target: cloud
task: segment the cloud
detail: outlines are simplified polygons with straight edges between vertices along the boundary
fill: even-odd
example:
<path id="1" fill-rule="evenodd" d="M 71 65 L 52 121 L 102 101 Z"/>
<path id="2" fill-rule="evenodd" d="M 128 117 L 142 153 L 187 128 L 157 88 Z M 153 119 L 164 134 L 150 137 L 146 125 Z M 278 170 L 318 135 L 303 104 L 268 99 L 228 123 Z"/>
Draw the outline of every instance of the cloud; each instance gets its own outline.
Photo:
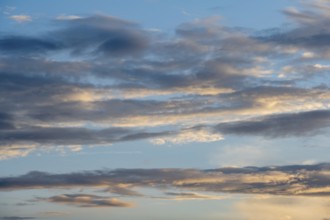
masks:
<path id="1" fill-rule="evenodd" d="M 55 18 L 58 20 L 71 20 L 78 19 L 82 18 L 82 17 L 75 15 L 60 15 Z"/>
<path id="2" fill-rule="evenodd" d="M 0 160 L 9 159 L 18 157 L 22 157 L 26 156 L 37 148 L 38 145 L 32 143 L 28 145 L 23 144 L 13 145 L 12 144 L 2 145 L 0 147 Z"/>
<path id="3" fill-rule="evenodd" d="M 37 53 L 43 53 L 49 51 L 57 50 L 61 47 L 54 42 L 36 38 L 31 37 L 13 36 L 7 36 L 9 37 L 4 37 L 0 39 L 0 49 L 8 53 L 20 53 L 24 54 Z"/>
<path id="4" fill-rule="evenodd" d="M 56 127 L 58 128 L 36 127 L 31 127 L 24 130 L 14 133 L 9 132 L 3 133 L 0 137 L 5 144 L 0 147 L 1 154 L 0 159 L 8 159 L 27 156 L 30 152 L 38 151 L 39 153 L 51 151 L 65 153 L 66 151 L 77 152 L 82 150 L 83 146 L 108 146 L 113 143 L 146 139 L 165 136 L 169 134 L 169 131 L 159 132 L 147 132 L 143 131 L 119 128 L 93 129 L 78 128 L 76 127 L 66 128 Z"/>
<path id="5" fill-rule="evenodd" d="M 218 193 L 234 193 L 257 194 L 285 195 L 296 196 L 321 196 L 326 197 L 330 195 L 329 175 L 330 165 L 325 163 L 314 165 L 298 165 L 271 167 L 264 167 L 222 168 L 210 170 L 184 169 L 131 169 L 101 170 L 77 173 L 59 174 L 53 174 L 34 171 L 21 176 L 13 177 L 0 177 L 0 190 L 5 191 L 12 190 L 35 189 L 45 188 L 50 189 L 54 188 L 101 187 L 107 189 L 109 185 L 110 188 L 123 187 L 129 190 L 113 190 L 113 193 L 128 196 L 141 196 L 138 191 L 129 191 L 133 188 L 143 187 L 161 189 L 165 187 L 184 190 L 188 190 L 194 192 L 198 191 Z M 73 202 L 83 196 L 73 194 L 50 198 L 51 201 Z M 88 197 L 88 201 L 103 199 L 98 197 Z M 185 196 L 189 197 L 187 193 L 180 196 Z M 91 204 L 97 205 L 97 201 Z"/>
<path id="6" fill-rule="evenodd" d="M 35 217 L 25 217 L 11 216 L 7 216 L 3 217 L 0 217 L 0 219 L 5 220 L 23 220 L 34 219 L 38 219 Z"/>
<path id="7" fill-rule="evenodd" d="M 185 200 L 214 200 L 212 199 L 218 200 L 226 198 L 223 196 L 218 196 L 202 194 L 198 193 L 190 192 L 178 192 L 180 193 L 174 192 L 168 192 L 164 194 L 171 197 L 168 199 L 180 201 Z"/>
<path id="8" fill-rule="evenodd" d="M 242 111 L 254 111 L 254 107 L 250 110 L 256 99 L 259 103 L 263 99 L 281 100 L 281 104 L 286 97 L 293 98 L 298 94 L 306 93 L 308 99 L 319 95 L 326 99 L 326 94 L 322 91 L 316 91 L 310 94 L 307 90 L 297 89 L 261 88 L 217 96 L 209 96 L 182 101 L 178 100 L 161 101 L 153 100 L 127 100 L 115 99 L 105 100 L 97 97 L 102 90 L 95 91 L 93 87 L 80 88 L 73 83 L 65 83 L 61 80 L 50 80 L 39 77 L 34 77 L 3 75 L 5 80 L 2 87 L 5 97 L 2 101 L 4 106 L 2 115 L 0 119 L 3 126 L 3 132 L 1 136 L 3 144 L 3 149 L 13 150 L 12 145 L 16 150 L 24 149 L 28 146 L 53 145 L 77 145 L 110 144 L 114 142 L 152 138 L 155 143 L 164 143 L 205 142 L 221 140 L 223 134 L 263 135 L 267 137 L 300 136 L 306 134 L 315 134 L 320 129 L 327 127 L 327 110 L 322 110 L 289 114 L 282 114 L 260 117 L 253 120 L 238 120 L 234 122 L 221 123 L 216 126 L 206 126 L 202 129 L 197 127 L 176 129 L 154 132 L 150 129 L 142 129 L 137 126 L 153 126 L 171 123 L 175 124 L 181 121 L 196 123 L 211 120 L 215 122 L 214 116 L 218 115 L 220 122 L 228 113 L 240 115 Z M 217 99 L 230 100 L 232 106 L 212 106 Z M 97 129 L 84 128 L 84 123 L 94 123 Z M 21 105 L 25 105 L 25 114 L 17 118 Z M 124 128 L 129 119 L 132 129 Z M 20 87 L 23 81 L 25 86 L 17 92 L 14 88 Z M 37 86 L 43 95 L 34 92 Z M 112 124 L 121 127 L 106 127 Z M 239 103 L 243 96 L 245 103 Z M 296 98 L 296 102 L 304 102 L 305 98 L 301 101 Z M 41 105 L 30 105 L 36 102 Z M 201 121 L 195 119 L 200 116 Z M 251 130 L 250 127 L 259 128 Z M 20 106 L 14 104 L 20 102 Z M 33 128 L 28 124 L 34 124 Z M 261 113 L 253 112 L 257 115 Z M 153 123 L 151 119 L 156 119 Z M 18 95 L 23 93 L 27 95 Z"/>
<path id="9" fill-rule="evenodd" d="M 55 217 L 66 216 L 70 214 L 70 213 L 65 212 L 51 211 L 47 211 L 38 213 L 40 215 L 44 217 Z"/>
<path id="10" fill-rule="evenodd" d="M 15 127 L 13 123 L 12 124 L 13 118 L 14 117 L 10 114 L 5 112 L 0 112 L 0 130 L 7 130 L 14 129 Z"/>
<path id="11" fill-rule="evenodd" d="M 20 15 L 11 15 L 10 18 L 11 19 L 19 23 L 31 22 L 32 21 L 32 17 L 28 15 L 23 15 L 24 14 Z"/>
<path id="12" fill-rule="evenodd" d="M 321 21 L 327 26 L 329 18 L 315 2 L 311 8 L 314 13 L 308 14 L 290 9 L 283 12 L 298 25 L 281 32 L 275 31 L 253 32 L 224 26 L 217 17 L 202 19 L 184 23 L 175 28 L 173 36 L 151 31 L 134 22 L 106 15 L 77 16 L 63 15 L 52 21 L 50 31 L 41 31 L 32 35 L 14 33 L 0 36 L 0 48 L 2 52 L 0 64 L 0 75 L 3 80 L 0 83 L 1 106 L 0 121 L 0 148 L 5 154 L 4 159 L 27 155 L 34 150 L 60 146 L 109 145 L 121 141 L 150 140 L 155 144 L 169 143 L 174 144 L 217 141 L 229 135 L 258 135 L 266 138 L 291 137 L 300 137 L 306 135 L 316 135 L 326 131 L 328 125 L 328 113 L 330 97 L 329 86 L 326 79 L 328 67 L 322 60 L 326 55 L 326 51 L 321 48 L 322 39 L 314 40 L 315 35 L 327 36 L 326 30 L 321 29 Z M 302 58 L 305 62 L 297 62 Z"/>
<path id="13" fill-rule="evenodd" d="M 52 35 L 56 36 L 64 45 L 67 49 L 71 50 L 73 54 L 78 54 L 89 51 L 107 56 L 113 56 L 128 55 L 143 50 L 146 46 L 148 41 L 143 30 L 139 29 L 136 24 L 113 17 L 101 15 L 97 15 L 85 18 L 65 19 L 64 20 L 67 26 L 61 30 L 55 31 Z"/>
<path id="14" fill-rule="evenodd" d="M 275 115 L 264 117 L 258 118 L 254 120 L 245 121 L 241 121 L 236 123 L 227 123 L 219 124 L 214 128 L 224 134 L 249 135 L 262 135 L 272 137 L 279 137 L 298 136 L 311 135 L 317 133 L 320 129 L 330 127 L 330 112 L 327 110 L 317 110 L 315 111 Z"/>
<path id="15" fill-rule="evenodd" d="M 56 203 L 60 203 L 72 205 L 79 207 L 131 207 L 134 205 L 131 203 L 123 202 L 115 198 L 102 197 L 100 196 L 85 194 L 63 194 L 61 195 L 55 196 L 47 198 L 46 200 L 50 202 Z"/>
<path id="16" fill-rule="evenodd" d="M 329 10 L 329 3 L 325 1 L 302 1 L 302 8 L 300 9 L 295 8 L 291 7 L 283 10 L 283 14 L 287 16 L 290 21 L 294 22 L 295 26 L 291 30 L 287 30 L 283 31 L 279 29 L 276 33 L 273 33 L 267 36 L 262 37 L 264 40 L 272 42 L 279 46 L 289 47 L 295 48 L 296 51 L 303 49 L 311 50 L 312 53 L 317 54 L 317 57 L 322 57 L 324 58 L 328 56 L 326 51 L 329 45 L 328 38 L 330 33 L 327 28 L 330 24 L 330 18 L 328 14 Z"/>
<path id="17" fill-rule="evenodd" d="M 212 133 L 204 129 L 200 129 L 202 130 L 184 130 L 177 134 L 172 136 L 167 136 L 159 138 L 155 138 L 150 140 L 153 144 L 160 145 L 168 143 L 177 144 L 184 144 L 194 142 L 210 142 L 219 141 L 223 139 L 222 135 Z"/>
<path id="18" fill-rule="evenodd" d="M 46 33 L 38 37 L 16 36 L 0 37 L 0 48 L 5 51 L 10 52 L 20 51 L 26 54 L 33 52 L 36 54 L 46 52 L 69 51 L 73 54 L 77 54 L 88 53 L 92 55 L 117 56 L 126 55 L 130 55 L 143 50 L 147 45 L 148 41 L 146 32 L 139 28 L 136 24 L 108 16 L 98 15 L 85 18 L 74 16 L 61 16 L 56 20 L 63 25 L 61 29 L 56 30 L 53 32 Z M 31 17 L 20 15 L 10 17 L 20 22 L 25 22 L 31 20 Z"/>
<path id="19" fill-rule="evenodd" d="M 132 185 L 128 184 L 116 184 L 118 185 L 113 185 L 109 186 L 104 190 L 101 191 L 104 192 L 108 192 L 113 194 L 117 194 L 123 196 L 142 196 L 144 195 L 132 189 Z"/>

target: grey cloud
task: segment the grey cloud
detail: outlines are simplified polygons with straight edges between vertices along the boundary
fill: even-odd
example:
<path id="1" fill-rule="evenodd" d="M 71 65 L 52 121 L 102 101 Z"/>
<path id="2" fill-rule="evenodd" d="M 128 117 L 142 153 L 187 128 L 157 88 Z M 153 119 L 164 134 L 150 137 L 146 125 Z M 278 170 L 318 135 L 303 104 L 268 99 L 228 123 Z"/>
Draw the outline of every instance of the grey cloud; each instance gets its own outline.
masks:
<path id="1" fill-rule="evenodd" d="M 271 33 L 270 35 L 258 38 L 266 41 L 273 42 L 278 45 L 291 46 L 295 46 L 301 49 L 310 49 L 316 52 L 321 53 L 325 52 L 329 45 L 329 39 L 330 33 L 327 28 L 330 27 L 330 19 L 327 15 L 327 7 L 325 2 L 320 2 L 320 4 L 316 2 L 303 2 L 303 9 L 301 10 L 289 8 L 282 11 L 288 18 L 296 23 L 295 28 L 288 30 L 278 30 L 277 33 Z"/>
<path id="2" fill-rule="evenodd" d="M 40 127 L 26 127 L 26 129 L 22 129 L 15 131 L 8 131 L 0 133 L 0 140 L 5 143 L 9 144 L 23 141 L 29 143 L 49 144 L 66 145 L 72 145 L 99 144 L 109 144 L 113 142 L 132 140 L 136 140 L 148 137 L 160 136 L 164 133 L 159 132 L 157 133 L 151 133 L 135 131 L 127 129 L 119 128 L 113 128 L 101 129 L 97 130 L 93 129 L 70 127 L 59 128 L 53 127 L 48 128 Z"/>
<path id="3" fill-rule="evenodd" d="M 307 91 L 296 89 L 267 89 L 266 87 L 249 91 L 224 96 L 222 100 L 230 100 L 230 105 L 215 105 L 219 100 L 206 105 L 206 99 L 187 101 L 160 102 L 156 101 L 116 100 L 89 103 L 93 110 L 84 109 L 84 104 L 79 102 L 65 103 L 60 103 L 55 106 L 44 104 L 41 106 L 31 106 L 25 116 L 27 122 L 32 119 L 36 121 L 51 123 L 55 121 L 60 122 L 65 122 L 69 121 L 74 122 L 100 122 L 103 120 L 112 120 L 112 121 L 131 116 L 172 115 L 177 116 L 187 114 L 193 114 L 217 112 L 248 108 L 254 105 L 254 99 L 261 97 L 268 97 L 289 94 L 295 96 L 299 93 Z M 13 120 L 13 116 L 8 119 L 3 119 L 3 131 L 0 135 L 2 143 L 11 144 L 18 142 L 67 145 L 76 144 L 82 145 L 89 144 L 105 144 L 122 141 L 138 140 L 173 135 L 185 131 L 180 128 L 164 131 L 156 132 L 146 129 L 127 129 L 121 128 L 89 129 L 82 127 L 40 127 L 36 126 L 32 127 L 22 121 Z M 222 123 L 215 126 L 210 126 L 214 131 L 226 134 L 262 135 L 268 137 L 278 137 L 312 135 L 317 134 L 320 129 L 329 127 L 329 112 L 326 110 L 317 110 L 317 111 L 283 114 L 261 117 L 250 120 Z M 199 101 L 201 105 L 195 106 Z M 16 123 L 21 128 L 16 128 Z M 243 95 L 245 100 L 241 102 Z"/>
<path id="4" fill-rule="evenodd" d="M 0 130 L 10 130 L 15 128 L 15 126 L 13 122 L 13 117 L 14 119 L 13 115 L 9 114 L 5 112 L 0 112 Z"/>
<path id="5" fill-rule="evenodd" d="M 73 54 L 79 54 L 88 51 L 88 50 L 107 55 L 112 55 L 116 56 L 121 55 L 129 55 L 135 52 L 141 51 L 146 48 L 148 40 L 145 32 L 136 24 L 112 17 L 100 15 L 76 19 L 63 22 L 67 26 L 50 34 L 62 41 L 66 48 L 72 50 Z"/>
<path id="6" fill-rule="evenodd" d="M 5 190 L 11 190 L 29 188 L 52 188 L 61 187 L 88 186 L 102 185 L 106 186 L 110 184 L 110 188 L 113 184 L 115 186 L 123 183 L 137 185 L 146 185 L 158 183 L 159 184 L 167 184 L 176 179 L 186 178 L 201 177 L 202 174 L 197 170 L 166 169 L 153 169 L 149 170 L 141 169 L 119 169 L 114 171 L 102 170 L 91 172 L 86 172 L 66 174 L 51 174 L 42 172 L 34 171 L 19 177 L 0 178 L 0 189 Z"/>
<path id="7" fill-rule="evenodd" d="M 132 207 L 133 203 L 124 202 L 114 198 L 99 196 L 87 194 L 63 194 L 61 195 L 54 196 L 46 199 L 39 198 L 39 200 L 46 200 L 50 202 L 56 203 L 60 203 L 72 205 L 80 207 Z"/>
<path id="8" fill-rule="evenodd" d="M 181 120 L 186 117 L 206 117 L 209 123 L 211 114 L 226 121 L 231 110 L 238 119 L 247 117 L 241 113 L 246 110 L 252 112 L 251 117 L 256 115 L 256 120 L 221 123 L 214 127 L 216 120 L 211 120 L 214 131 L 229 134 L 239 134 L 262 135 L 274 137 L 307 134 L 309 127 L 313 132 L 328 126 L 325 115 L 315 114 L 298 116 L 294 114 L 276 115 L 279 111 L 275 108 L 266 117 L 258 118 L 257 108 L 264 108 L 263 103 L 257 102 L 262 98 L 279 98 L 290 95 L 288 102 L 298 97 L 311 99 L 319 91 L 320 103 L 327 98 L 321 98 L 323 92 L 326 97 L 327 90 L 322 91 L 297 85 L 292 81 L 283 79 L 279 85 L 279 80 L 269 76 L 272 72 L 272 58 L 280 56 L 281 52 L 274 48 L 271 40 L 259 39 L 241 31 L 223 26 L 216 20 L 208 19 L 183 24 L 176 29 L 175 35 L 170 38 L 162 34 L 155 36 L 135 23 L 108 16 L 95 15 L 90 17 L 61 21 L 54 21 L 58 28 L 34 37 L 18 36 L 1 38 L 5 49 L 0 62 L 0 89 L 2 113 L 10 113 L 10 117 L 0 115 L 0 129 L 4 131 L 0 135 L 0 145 L 45 144 L 106 144 L 119 141 L 137 140 L 178 134 L 183 131 Z M 175 126 L 171 130 L 153 132 L 147 121 L 139 124 L 130 123 L 133 129 L 119 129 L 133 119 L 150 121 L 159 116 L 161 125 L 167 123 Z M 63 51 L 72 54 L 65 60 L 56 60 L 47 53 L 44 57 L 13 56 L 9 50 L 28 55 L 34 51 L 38 53 Z M 149 97 L 134 98 L 129 99 L 125 97 L 126 92 L 138 95 L 147 92 Z M 98 130 L 86 128 L 91 122 L 94 126 L 104 128 Z M 88 96 L 86 100 L 78 99 L 85 91 Z M 301 118 L 307 116 L 308 126 Z M 285 87 L 285 83 L 290 84 L 291 88 Z M 228 91 L 223 95 L 221 89 Z M 104 129 L 106 123 L 110 128 Z M 292 116 L 291 123 L 287 123 Z"/>
<path id="9" fill-rule="evenodd" d="M 330 42 L 329 39 L 330 33 L 315 33 L 313 34 L 311 33 L 299 36 L 298 34 L 294 33 L 284 33 L 282 34 L 278 34 L 268 37 L 268 41 L 269 40 L 275 43 L 280 44 L 291 45 L 296 46 L 317 48 L 326 47 L 328 46 Z"/>
<path id="10" fill-rule="evenodd" d="M 55 101 L 56 95 L 67 94 L 71 92 L 73 87 L 77 87 L 72 84 L 63 82 L 64 81 L 56 79 L 34 76 L 27 76 L 16 74 L 2 73 L 1 76 L 2 80 L 0 83 L 1 87 L 0 89 L 0 93 L 3 97 L 1 101 L 2 107 L 8 111 L 10 111 L 14 114 L 17 107 L 21 109 L 23 105 L 27 110 L 34 106 L 38 106 L 38 105 L 47 103 L 51 101 Z"/>
<path id="11" fill-rule="evenodd" d="M 4 177 L 0 178 L 0 190 L 18 190 L 36 188 L 60 188 L 87 187 L 102 186 L 106 187 L 119 186 L 123 184 L 129 188 L 134 187 L 169 188 L 182 189 L 192 191 L 203 191 L 208 192 L 262 194 L 285 195 L 327 196 L 329 196 L 327 189 L 329 186 L 329 175 L 330 165 L 326 164 L 308 165 L 295 165 L 275 167 L 254 167 L 232 168 L 224 168 L 208 170 L 186 169 L 130 169 L 102 170 L 76 173 L 60 174 L 54 174 L 39 172 L 31 172 L 25 175 L 14 177 Z M 65 196 L 65 200 L 70 200 L 76 197 Z M 179 196 L 190 196 L 187 194 L 183 194 Z M 127 191 L 122 194 L 127 196 Z M 121 194 L 117 190 L 115 194 Z"/>
<path id="12" fill-rule="evenodd" d="M 309 10 L 310 11 L 303 10 L 305 11 L 301 11 L 289 9 L 285 9 L 281 12 L 283 12 L 283 14 L 297 22 L 297 23 L 302 24 L 309 24 L 317 22 L 320 18 L 320 15 L 319 15 L 316 13 Z"/>
<path id="13" fill-rule="evenodd" d="M 135 40 L 133 36 L 126 36 L 122 34 L 118 36 L 114 36 L 110 38 L 101 44 L 98 48 L 98 50 L 108 55 L 114 55 L 129 54 L 130 52 L 137 51 L 141 50 L 146 47 L 146 43 L 144 40 L 140 39 L 136 39 Z"/>
<path id="14" fill-rule="evenodd" d="M 330 111 L 326 110 L 316 110 L 316 111 L 293 113 L 274 115 L 264 117 L 256 118 L 255 120 L 251 120 L 228 123 L 222 123 L 215 126 L 215 130 L 225 134 L 248 135 L 261 135 L 271 137 L 282 137 L 295 136 L 312 135 L 317 133 L 320 129 L 330 127 Z"/>
<path id="15" fill-rule="evenodd" d="M 1 65 L 0 69 L 2 74 L 6 75 L 10 74 L 13 77 L 42 77 L 46 80 L 71 79 L 78 79 L 89 74 L 91 68 L 91 64 L 87 62 L 81 61 L 68 61 L 70 60 L 62 61 L 50 60 L 45 58 L 39 57 L 5 57 L 0 60 Z M 18 62 L 21 65 L 17 65 Z"/>
<path id="16" fill-rule="evenodd" d="M 96 70 L 101 76 L 108 77 L 115 77 L 123 83 L 127 85 L 132 81 L 132 86 L 165 90 L 172 88 L 183 88 L 193 86 L 202 87 L 206 84 L 221 88 L 237 88 L 247 82 L 246 78 L 254 78 L 253 74 L 248 75 L 242 73 L 244 69 L 255 66 L 255 62 L 251 58 L 260 54 L 264 55 L 270 53 L 271 49 L 265 45 L 260 46 L 258 42 L 251 39 L 247 36 L 241 35 L 235 36 L 235 41 L 231 40 L 232 34 L 230 31 L 222 31 L 221 26 L 214 22 L 209 23 L 205 22 L 200 24 L 185 24 L 190 26 L 189 31 L 203 35 L 205 40 L 199 41 L 195 39 L 190 39 L 187 35 L 182 35 L 178 32 L 178 40 L 174 41 L 164 39 L 162 43 L 156 41 L 152 43 L 149 52 L 156 58 L 152 60 L 146 58 L 138 60 L 128 60 L 120 64 L 116 63 L 116 68 L 105 68 L 99 65 Z M 209 30 L 215 30 L 213 34 L 217 37 L 211 37 L 207 35 L 207 31 L 199 33 L 201 27 Z M 227 38 L 223 39 L 223 32 L 227 33 Z M 190 74 L 181 74 L 185 72 Z M 246 46 L 252 44 L 254 46 Z"/>
<path id="17" fill-rule="evenodd" d="M 60 49 L 61 47 L 58 43 L 48 40 L 40 39 L 31 37 L 19 36 L 10 36 L 6 37 L 0 38 L 0 50 L 6 53 L 22 54 L 31 54 L 44 53 L 50 51 L 55 51 Z"/>
<path id="18" fill-rule="evenodd" d="M 288 95 L 293 97 L 315 97 L 313 90 L 308 89 L 265 86 L 245 89 L 232 93 L 215 96 L 187 96 L 177 99 L 162 101 L 150 100 L 116 99 L 96 101 L 85 103 L 77 101 L 65 102 L 57 98 L 81 89 L 89 89 L 94 90 L 99 88 L 94 86 L 81 84 L 48 77 L 34 76 L 27 76 L 16 74 L 2 74 L 2 76 L 4 80 L 0 82 L 1 87 L 0 93 L 4 94 L 2 99 L 3 111 L 12 112 L 9 118 L 0 117 L 1 126 L 4 131 L 0 136 L 2 143 L 28 142 L 46 144 L 101 144 L 121 141 L 136 140 L 175 134 L 181 132 L 180 128 L 171 131 L 153 132 L 148 130 L 134 129 L 130 130 L 117 128 L 109 129 L 93 130 L 82 127 L 64 127 L 58 128 L 49 126 L 45 127 L 30 126 L 31 122 L 35 123 L 90 122 L 98 123 L 107 120 L 118 123 L 127 117 L 144 116 L 179 116 L 208 113 L 221 112 L 232 110 L 248 109 L 256 105 L 255 99 Z M 327 114 L 321 112 L 294 114 L 274 115 L 247 121 L 240 121 L 236 123 L 222 123 L 215 127 L 217 131 L 227 134 L 239 134 L 262 135 L 275 137 L 284 136 L 299 136 L 328 126 L 327 119 Z M 325 91 L 315 91 L 321 94 Z"/>
<path id="19" fill-rule="evenodd" d="M 5 36 L 0 39 L 0 50 L 1 50 L 8 54 L 12 53 L 21 55 L 38 54 L 48 52 L 55 52 L 59 50 L 65 50 L 69 51 L 74 55 L 79 55 L 83 53 L 117 56 L 122 55 L 130 55 L 133 53 L 143 51 L 148 45 L 147 32 L 142 30 L 139 26 L 133 23 L 122 20 L 112 17 L 99 15 L 89 17 L 63 21 L 56 21 L 60 27 L 56 30 L 43 34 L 39 37 L 13 36 Z"/>
<path id="20" fill-rule="evenodd" d="M 181 192 L 181 193 L 172 192 L 169 192 L 165 193 L 166 195 L 177 196 L 184 196 L 185 197 L 186 196 L 191 197 L 192 196 L 196 196 L 196 194 L 194 193 L 185 193 Z"/>
<path id="21" fill-rule="evenodd" d="M 138 116 L 160 114 L 165 113 L 168 111 L 173 111 L 173 108 L 166 108 L 166 105 L 174 104 L 180 104 L 184 106 L 184 103 L 174 102 L 164 102 L 153 100 L 131 100 L 111 99 L 113 100 L 97 101 L 90 103 L 90 106 L 94 106 L 92 110 L 84 108 L 84 103 L 75 102 L 63 103 L 59 103 L 58 105 L 54 106 L 50 104 L 36 107 L 31 110 L 30 117 L 44 121 L 62 121 L 69 120 L 73 121 L 77 120 L 96 121 L 104 120 L 108 118 L 113 120 L 126 117 L 133 116 Z"/>
<path id="22" fill-rule="evenodd" d="M 26 217 L 12 216 L 3 216 L 5 217 L 0 217 L 1 220 L 23 220 L 34 219 L 38 219 L 35 217 Z"/>
<path id="23" fill-rule="evenodd" d="M 216 86 L 230 88 L 232 83 L 230 79 L 241 85 L 246 77 L 240 74 L 243 68 L 254 65 L 250 55 L 258 53 L 257 46 L 257 42 L 255 42 L 253 47 L 246 48 L 242 51 L 243 45 L 250 45 L 251 43 L 247 36 L 236 36 L 234 43 L 230 41 L 230 37 L 226 38 L 225 44 L 218 47 L 226 51 L 212 55 L 212 50 L 218 50 L 215 46 L 214 38 L 209 39 L 209 36 L 204 36 L 209 42 L 192 42 L 188 37 L 184 35 L 181 40 L 172 42 L 167 38 L 163 44 L 154 40 L 153 45 L 148 52 L 150 55 L 155 56 L 155 60 L 150 60 L 144 57 L 138 59 L 128 60 L 121 65 L 121 63 L 108 61 L 91 70 L 98 72 L 105 72 L 100 76 L 105 76 L 119 80 L 123 80 L 122 84 L 129 83 L 133 78 L 134 82 L 132 85 L 148 88 L 151 86 L 156 89 L 166 89 L 178 87 L 201 86 L 206 83 L 209 84 L 216 79 Z M 146 36 L 148 34 L 135 24 L 111 17 L 98 15 L 64 22 L 65 27 L 50 34 L 55 39 L 64 43 L 63 48 L 67 48 L 77 54 L 86 53 L 93 51 L 111 55 L 120 55 L 123 53 L 127 53 L 131 54 L 142 49 L 146 43 Z M 44 72 L 50 73 L 56 68 L 60 71 L 59 67 L 63 69 L 63 74 L 70 70 L 72 65 L 64 65 L 59 62 L 48 62 L 42 61 L 38 64 L 35 60 L 26 60 L 23 70 L 28 69 L 34 74 L 44 74 Z M 215 22 L 211 23 L 206 22 L 199 24 L 189 24 L 191 28 L 190 32 L 198 32 L 201 27 L 208 29 L 221 29 L 213 34 L 217 37 L 223 33 L 222 28 Z M 239 47 L 221 48 L 227 45 L 237 45 L 238 40 L 241 44 Z M 86 64 L 77 71 L 86 72 Z M 188 69 L 192 74 L 180 74 Z M 234 75 L 228 71 L 229 68 L 235 71 Z M 245 59 L 245 67 L 239 67 Z M 6 69 L 16 67 L 10 64 Z M 217 62 L 217 68 L 210 67 Z M 14 60 L 15 64 L 23 60 Z M 160 66 L 167 68 L 161 71 Z M 230 58 L 231 63 L 227 62 Z M 143 68 L 148 65 L 147 69 Z M 227 33 L 231 31 L 223 31 Z M 207 34 L 203 32 L 202 35 Z M 232 56 L 234 52 L 236 55 Z"/>
<path id="24" fill-rule="evenodd" d="M 101 191 L 104 192 L 108 192 L 113 194 L 117 194 L 123 196 L 142 196 L 144 195 L 140 193 L 131 189 L 129 188 L 131 187 L 127 187 L 118 185 L 112 185 L 114 186 L 110 186 L 104 190 Z"/>

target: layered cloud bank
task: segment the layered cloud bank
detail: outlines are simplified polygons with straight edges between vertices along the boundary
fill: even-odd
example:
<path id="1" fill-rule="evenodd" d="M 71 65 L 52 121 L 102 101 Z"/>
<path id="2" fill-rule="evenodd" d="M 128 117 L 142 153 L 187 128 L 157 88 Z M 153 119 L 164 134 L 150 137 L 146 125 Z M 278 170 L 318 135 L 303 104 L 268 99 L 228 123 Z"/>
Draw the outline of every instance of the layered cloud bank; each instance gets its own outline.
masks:
<path id="1" fill-rule="evenodd" d="M 66 146 L 72 149 L 79 149 L 83 146 L 108 145 L 118 142 L 147 139 L 154 144 L 219 141 L 230 135 L 256 135 L 268 138 L 279 138 L 295 136 L 315 135 L 327 130 L 330 124 L 329 103 L 330 96 L 327 73 L 330 67 L 324 61 L 329 58 L 329 28 L 328 3 L 323 0 L 307 4 L 308 12 L 290 8 L 283 11 L 293 25 L 291 29 L 253 32 L 224 26 L 218 18 L 209 18 L 179 25 L 172 36 L 144 28 L 134 22 L 104 15 L 62 17 L 52 21 L 50 27 L 33 35 L 14 33 L 0 35 L 1 60 L 0 65 L 0 103 L 1 107 L 0 118 L 0 160 L 27 155 L 36 150 Z M 15 18 L 21 21 L 29 19 L 23 16 Z"/>
<path id="2" fill-rule="evenodd" d="M 304 196 L 330 196 L 330 165 L 325 163 L 316 165 L 299 165 L 272 167 L 255 167 L 233 168 L 224 168 L 208 170 L 186 169 L 131 169 L 101 170 L 62 174 L 54 174 L 35 171 L 16 177 L 0 177 L 0 191 L 8 191 L 32 189 L 87 188 L 96 187 L 104 189 L 104 192 L 116 195 L 135 197 L 136 196 L 147 196 L 137 190 L 141 187 L 172 190 L 175 189 L 185 190 L 187 192 L 168 192 L 163 196 L 185 199 L 189 198 L 212 199 L 213 197 L 191 192 L 232 193 L 263 194 L 277 195 Z M 71 204 L 77 203 L 81 206 L 131 206 L 128 204 L 106 198 L 89 195 L 77 194 L 70 195 L 68 194 L 49 198 L 48 201 L 55 202 L 61 202 Z"/>

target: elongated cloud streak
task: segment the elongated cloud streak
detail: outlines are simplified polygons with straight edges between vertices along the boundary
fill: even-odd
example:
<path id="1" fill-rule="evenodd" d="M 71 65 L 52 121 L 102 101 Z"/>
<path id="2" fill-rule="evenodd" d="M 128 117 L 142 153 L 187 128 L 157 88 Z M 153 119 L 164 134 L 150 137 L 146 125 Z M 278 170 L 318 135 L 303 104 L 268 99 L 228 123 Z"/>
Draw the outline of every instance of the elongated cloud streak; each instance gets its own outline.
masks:
<path id="1" fill-rule="evenodd" d="M 67 187 L 71 188 L 80 187 L 116 187 L 126 189 L 112 191 L 113 193 L 131 196 L 141 196 L 137 193 L 133 193 L 132 189 L 138 187 L 151 187 L 160 188 L 164 186 L 189 190 L 226 193 L 270 194 L 279 195 L 330 196 L 330 164 L 320 164 L 318 165 L 297 165 L 277 167 L 256 167 L 234 168 L 225 168 L 210 170 L 182 169 L 131 169 L 103 170 L 86 172 L 62 174 L 53 174 L 34 171 L 21 176 L 13 177 L 4 177 L 0 178 L 0 190 L 4 191 L 13 190 L 33 189 L 44 188 L 60 188 Z M 174 192 L 173 196 L 188 196 L 188 194 L 175 194 Z M 76 198 L 75 196 L 65 196 L 65 199 Z"/>

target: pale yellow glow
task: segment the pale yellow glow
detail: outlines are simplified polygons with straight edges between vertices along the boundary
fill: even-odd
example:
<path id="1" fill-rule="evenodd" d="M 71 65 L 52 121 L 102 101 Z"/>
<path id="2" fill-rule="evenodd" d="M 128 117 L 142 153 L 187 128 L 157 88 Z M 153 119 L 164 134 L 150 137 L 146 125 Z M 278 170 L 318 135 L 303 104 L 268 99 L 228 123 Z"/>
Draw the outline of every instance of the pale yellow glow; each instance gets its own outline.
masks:
<path id="1" fill-rule="evenodd" d="M 320 220 L 327 219 L 330 213 L 329 206 L 330 202 L 329 198 L 315 197 L 286 197 L 270 196 L 266 198 L 257 197 L 243 200 L 237 203 L 236 209 L 243 218 L 241 219 L 266 220 L 264 219 L 271 220 Z"/>
<path id="2" fill-rule="evenodd" d="M 168 143 L 177 144 L 183 144 L 193 142 L 211 142 L 223 140 L 223 137 L 219 134 L 213 134 L 206 130 L 188 130 L 180 133 L 176 135 L 158 138 L 152 139 L 150 140 L 153 144 L 160 145 Z"/>

